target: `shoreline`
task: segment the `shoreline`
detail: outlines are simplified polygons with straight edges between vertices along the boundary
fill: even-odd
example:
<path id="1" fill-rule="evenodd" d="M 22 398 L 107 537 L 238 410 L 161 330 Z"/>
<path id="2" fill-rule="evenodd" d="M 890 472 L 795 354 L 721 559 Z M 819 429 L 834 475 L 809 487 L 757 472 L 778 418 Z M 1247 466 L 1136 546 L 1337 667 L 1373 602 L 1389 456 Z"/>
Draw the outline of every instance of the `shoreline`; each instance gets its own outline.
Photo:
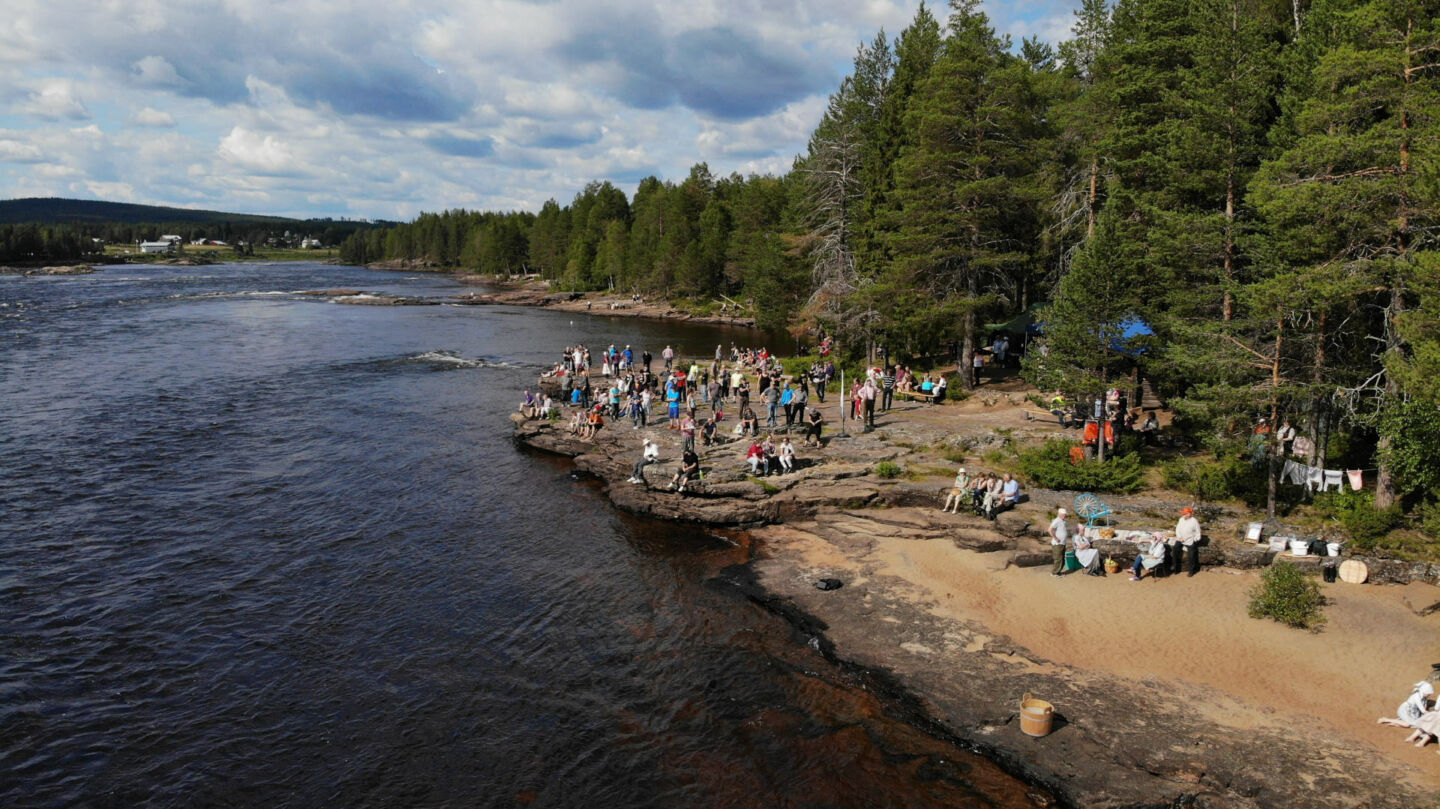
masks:
<path id="1" fill-rule="evenodd" d="M 678 453 L 678 436 L 661 427 L 634 431 L 623 420 L 607 425 L 592 442 L 573 438 L 558 424 L 513 417 L 518 445 L 572 458 L 577 472 L 598 479 L 614 506 L 638 515 L 746 531 L 756 551 L 736 580 L 750 598 L 809 634 L 839 664 L 861 668 L 913 698 L 927 724 L 1056 796 L 1063 806 L 1199 806 L 1412 807 L 1434 801 L 1438 787 L 1431 750 L 1382 753 L 1392 733 L 1351 726 L 1355 715 L 1386 715 L 1405 694 L 1379 698 L 1341 718 L 1283 714 L 1287 700 L 1299 711 L 1323 709 L 1292 693 L 1268 707 L 1249 695 L 1237 696 L 1214 671 L 1191 676 L 1181 648 L 1180 662 L 1109 655 L 1107 643 L 1125 643 L 1137 610 L 1159 610 L 1162 635 L 1175 599 L 1199 613 L 1238 605 L 1242 617 L 1226 630 L 1283 644 L 1317 646 L 1348 638 L 1317 636 L 1243 617 L 1244 603 L 1224 604 L 1267 558 L 1231 541 L 1204 549 L 1202 577 L 1130 583 L 1124 573 L 1101 579 L 1048 577 L 1049 553 L 1039 536 L 1049 507 L 1068 502 L 1064 493 L 1031 492 L 1029 501 L 991 523 L 976 517 L 938 514 L 943 480 L 883 481 L 870 472 L 879 460 L 913 461 L 917 451 L 899 445 L 928 432 L 903 423 L 960 415 L 970 407 L 905 405 L 878 432 L 830 442 L 823 453 L 808 452 L 796 474 L 759 481 L 739 472 L 741 448 L 731 444 L 701 452 L 710 477 L 704 492 L 685 496 L 626 484 L 641 435 L 658 438 L 663 461 L 648 471 L 654 483 L 667 476 Z M 1028 691 L 1057 705 L 1056 729 L 1043 739 L 1026 736 L 1018 729 L 1018 700 Z M 1095 618 L 1104 628 L 1087 654 L 1056 641 L 1057 654 L 1046 654 L 1051 638 L 1087 635 L 1077 618 L 1089 608 L 1108 609 L 1112 602 L 1126 618 Z M 1345 608 L 1374 611 L 1388 602 L 1375 587 L 1333 591 Z M 1067 605 L 1027 628 L 1022 616 L 1043 613 L 1047 599 Z M 1339 700 L 1352 695 L 1319 679 L 1311 690 Z M 1434 631 L 1437 619 L 1415 617 L 1406 631 Z M 842 588 L 824 592 L 813 585 L 821 578 L 839 578 Z M 1416 660 L 1386 659 L 1404 673 Z M 1026 601 L 1025 610 L 1000 609 L 1010 601 Z M 1424 673 L 1395 674 L 1406 685 Z M 1279 668 L 1286 662 L 1255 653 Z M 1228 635 L 1219 643 L 1244 647 Z"/>
<path id="2" fill-rule="evenodd" d="M 757 328 L 754 318 L 723 315 L 697 315 L 674 308 L 668 301 L 632 301 L 627 296 L 597 292 L 564 292 L 550 289 L 547 282 L 536 279 L 520 281 L 503 281 L 494 277 L 459 271 L 455 269 L 417 265 L 403 261 L 384 261 L 363 265 L 368 269 L 403 272 L 427 272 L 445 275 L 460 285 L 488 287 L 490 291 L 465 293 L 440 300 L 391 298 L 385 302 L 395 305 L 422 305 L 440 303 L 467 305 L 507 305 L 544 308 L 567 312 L 603 316 L 644 318 L 660 321 L 678 321 L 709 325 Z"/>

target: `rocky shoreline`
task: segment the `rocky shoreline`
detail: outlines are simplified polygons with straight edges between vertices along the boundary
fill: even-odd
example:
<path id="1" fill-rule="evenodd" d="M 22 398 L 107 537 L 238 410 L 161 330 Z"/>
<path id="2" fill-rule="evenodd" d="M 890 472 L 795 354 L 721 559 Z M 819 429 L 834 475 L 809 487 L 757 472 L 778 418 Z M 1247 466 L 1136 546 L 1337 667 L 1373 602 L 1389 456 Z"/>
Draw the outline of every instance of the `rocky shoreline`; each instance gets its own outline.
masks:
<path id="1" fill-rule="evenodd" d="M 914 698 L 934 730 L 988 756 L 1016 775 L 1053 793 L 1061 805 L 1079 807 L 1414 807 L 1434 799 L 1428 784 L 1397 763 L 1374 755 L 1355 768 L 1355 742 L 1304 722 L 1227 723 L 1194 706 L 1216 702 L 1216 694 L 1193 684 L 1151 679 L 1140 681 L 1077 669 L 1054 661 L 972 621 L 958 620 L 888 571 L 882 560 L 922 549 L 960 555 L 994 573 L 1049 564 L 1050 556 L 1042 529 L 1056 505 L 1067 504 L 1074 493 L 1030 492 L 1028 502 L 992 521 L 939 512 L 944 479 L 881 479 L 872 472 L 878 461 L 913 459 L 915 446 L 935 446 L 934 409 L 912 404 L 905 417 L 890 417 L 880 431 L 829 441 L 824 450 L 805 453 L 795 474 L 760 479 L 745 474 L 737 441 L 701 451 L 707 479 L 699 491 L 682 495 L 660 488 L 678 458 L 679 435 L 664 429 L 633 430 L 624 420 L 606 426 L 593 441 L 577 439 L 560 423 L 513 417 L 517 444 L 572 458 L 578 473 L 597 478 L 616 507 L 639 515 L 749 533 L 757 552 L 749 564 L 725 577 L 756 602 L 793 622 L 836 662 L 862 668 Z M 1216 509 L 1206 516 L 1211 541 L 1201 554 L 1207 569 L 1246 568 L 1269 563 L 1267 551 L 1230 539 L 1245 517 Z M 1018 728 L 1018 700 L 1029 691 L 1057 705 L 1057 729 L 1045 738 L 1030 738 Z M 662 444 L 662 463 L 649 468 L 651 487 L 628 484 L 642 434 Z M 1382 579 L 1434 574 L 1381 563 L 1374 566 Z M 1121 542 L 1108 545 L 1117 558 L 1133 558 L 1134 548 Z M 838 579 L 844 586 L 827 592 L 814 586 L 822 578 Z M 1144 513 L 1156 505 L 1136 502 L 1129 510 Z"/>
<path id="2" fill-rule="evenodd" d="M 555 309 L 561 311 L 613 317 L 630 317 L 749 328 L 757 326 L 754 317 L 747 315 L 712 315 L 687 312 L 673 306 L 667 301 L 633 300 L 627 296 L 615 294 L 553 291 L 545 281 L 531 280 L 511 282 L 423 263 L 395 260 L 367 264 L 365 268 L 389 271 L 446 273 L 459 284 L 488 287 L 487 291 L 470 293 L 442 298 L 409 298 L 385 295 L 383 304 L 371 301 L 371 305 L 504 305 Z"/>

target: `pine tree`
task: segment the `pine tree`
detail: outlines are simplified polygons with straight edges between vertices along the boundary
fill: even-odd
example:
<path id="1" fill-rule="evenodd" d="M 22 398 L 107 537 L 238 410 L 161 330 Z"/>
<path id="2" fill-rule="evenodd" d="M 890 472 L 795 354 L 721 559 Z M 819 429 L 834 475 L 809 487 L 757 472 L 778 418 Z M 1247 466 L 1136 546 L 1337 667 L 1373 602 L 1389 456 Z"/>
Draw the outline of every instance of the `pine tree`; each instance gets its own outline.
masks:
<path id="1" fill-rule="evenodd" d="M 1300 270 L 1329 272 L 1337 268 L 1365 280 L 1365 293 L 1351 301 L 1362 315 L 1368 310 L 1379 315 L 1369 333 L 1379 337 L 1380 350 L 1369 355 L 1371 374 L 1347 392 L 1353 418 L 1380 424 L 1378 508 L 1393 504 L 1397 489 L 1389 454 L 1397 431 L 1404 431 L 1404 422 L 1382 417 L 1406 401 L 1398 369 L 1414 356 L 1397 325 L 1403 322 L 1417 281 L 1429 268 L 1424 252 L 1435 249 L 1435 228 L 1440 222 L 1440 201 L 1425 171 L 1432 171 L 1440 157 L 1440 3 L 1423 0 L 1378 0 L 1357 4 L 1335 0 L 1321 0 L 1310 17 L 1323 24 L 1305 27 L 1300 40 L 1318 39 L 1311 80 L 1299 83 L 1307 92 L 1290 103 L 1283 151 L 1265 166 L 1252 185 L 1252 196 L 1266 219 L 1267 248 L 1275 261 Z M 1351 321 L 1364 326 L 1364 316 Z"/>
<path id="2" fill-rule="evenodd" d="M 895 276 L 946 305 L 935 311 L 943 318 L 959 315 L 958 329 L 937 318 L 899 326 L 924 329 L 931 335 L 955 334 L 961 343 L 960 365 L 967 368 L 976 348 L 977 316 L 984 303 L 1005 292 L 1031 265 L 1040 191 L 1034 172 L 1038 112 L 1029 82 L 1028 66 L 1008 53 L 974 0 L 954 0 L 943 51 L 912 101 L 905 125 L 914 140 L 897 161 L 894 201 L 888 213 L 894 228 L 891 240 Z"/>

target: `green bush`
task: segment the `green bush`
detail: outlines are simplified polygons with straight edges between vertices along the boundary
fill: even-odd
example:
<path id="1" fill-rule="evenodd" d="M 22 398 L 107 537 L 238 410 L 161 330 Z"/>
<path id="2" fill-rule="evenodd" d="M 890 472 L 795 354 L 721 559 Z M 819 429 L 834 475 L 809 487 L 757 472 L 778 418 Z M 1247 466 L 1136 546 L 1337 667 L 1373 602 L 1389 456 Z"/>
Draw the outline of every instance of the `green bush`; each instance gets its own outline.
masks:
<path id="1" fill-rule="evenodd" d="M 1270 618 L 1293 627 L 1316 630 L 1327 621 L 1322 612 L 1324 598 L 1314 577 L 1305 575 L 1296 565 L 1279 561 L 1261 573 L 1261 582 L 1250 591 L 1249 615 L 1253 618 Z"/>
<path id="2" fill-rule="evenodd" d="M 879 477 L 887 479 L 892 479 L 897 477 L 902 474 L 902 468 L 897 464 L 891 461 L 881 461 L 876 466 L 874 471 Z"/>
<path id="3" fill-rule="evenodd" d="M 1115 457 L 1104 462 L 1086 461 L 1072 465 L 1070 458 L 1071 441 L 1053 438 L 1040 448 L 1021 452 L 1019 456 L 1019 468 L 1033 485 L 1045 488 L 1097 492 L 1132 493 L 1143 487 L 1143 472 L 1138 454 Z"/>
<path id="4" fill-rule="evenodd" d="M 1432 501 L 1424 502 L 1418 509 L 1418 518 L 1420 530 L 1432 539 L 1440 539 L 1440 501 Z"/>
<path id="5" fill-rule="evenodd" d="M 814 354 L 795 357 L 781 358 L 782 373 L 793 377 L 808 371 L 813 364 L 818 361 L 818 355 Z"/>
<path id="6" fill-rule="evenodd" d="M 1138 454 L 1143 446 L 1140 436 L 1132 433 L 1127 433 L 1117 436 L 1114 445 L 1114 455 L 1117 457 Z"/>
<path id="7" fill-rule="evenodd" d="M 1264 468 L 1256 469 L 1243 459 L 1238 458 L 1216 461 L 1205 461 L 1186 458 L 1178 458 L 1161 464 L 1163 484 L 1168 488 L 1188 493 L 1201 500 L 1216 501 L 1238 496 L 1252 506 L 1262 504 L 1266 497 L 1267 485 Z"/>
<path id="8" fill-rule="evenodd" d="M 1315 497 L 1315 506 L 1323 515 L 1338 519 L 1350 535 L 1356 549 L 1363 551 L 1373 550 L 1381 539 L 1400 526 L 1403 519 L 1403 513 L 1398 505 L 1383 510 L 1375 508 L 1373 493 L 1366 491 L 1322 492 Z"/>

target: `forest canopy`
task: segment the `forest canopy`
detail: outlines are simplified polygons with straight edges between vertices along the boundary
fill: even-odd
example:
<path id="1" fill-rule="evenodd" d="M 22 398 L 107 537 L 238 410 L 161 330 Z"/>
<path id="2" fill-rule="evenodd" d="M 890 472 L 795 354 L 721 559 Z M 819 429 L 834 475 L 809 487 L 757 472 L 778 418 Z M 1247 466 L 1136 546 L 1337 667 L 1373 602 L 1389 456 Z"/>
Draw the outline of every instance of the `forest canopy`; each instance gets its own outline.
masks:
<path id="1" fill-rule="evenodd" d="M 680 181 L 646 178 L 630 198 L 608 182 L 592 182 L 565 205 L 551 200 L 537 214 L 448 211 L 385 230 L 356 233 L 343 247 L 347 260 L 413 259 L 501 274 L 536 273 L 561 288 L 751 302 L 764 325 L 823 329 L 850 346 L 883 344 L 896 356 L 947 354 L 964 368 L 989 337 L 985 328 L 1047 303 L 1039 335 L 1025 348 L 1024 373 L 1033 384 L 1080 399 L 1143 380 L 1175 409 L 1178 424 L 1221 456 L 1242 452 L 1257 419 L 1288 421 L 1325 443 L 1320 462 L 1380 470 L 1375 508 L 1434 509 L 1440 524 L 1440 331 L 1440 0 L 1082 0 L 1069 40 L 1057 46 L 998 36 L 975 0 L 952 0 L 943 19 L 924 5 L 898 37 L 882 31 L 858 49 L 851 73 L 838 86 L 804 153 L 785 176 L 717 177 L 702 163 Z M 1276 469 L 1266 475 L 1273 509 Z"/>

